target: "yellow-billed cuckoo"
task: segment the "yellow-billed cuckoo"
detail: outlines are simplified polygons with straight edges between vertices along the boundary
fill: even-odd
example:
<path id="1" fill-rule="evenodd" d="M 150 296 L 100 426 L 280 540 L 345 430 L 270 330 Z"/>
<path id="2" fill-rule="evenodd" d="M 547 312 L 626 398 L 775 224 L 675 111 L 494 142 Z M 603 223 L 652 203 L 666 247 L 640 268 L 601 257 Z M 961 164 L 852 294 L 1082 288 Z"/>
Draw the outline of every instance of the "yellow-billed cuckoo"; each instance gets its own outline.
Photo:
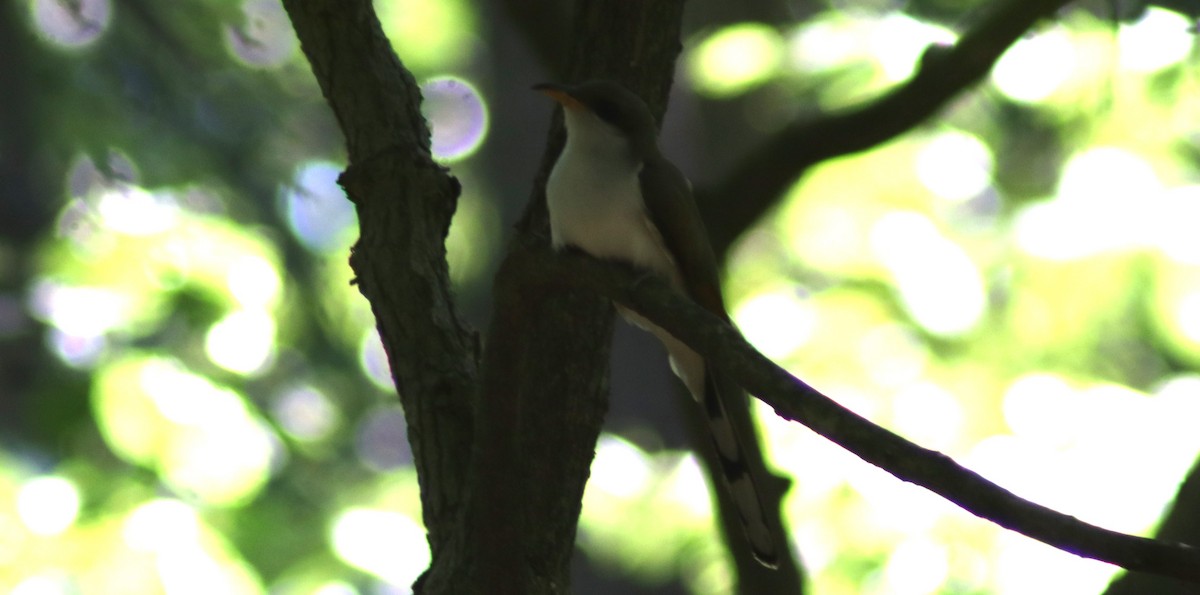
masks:
<path id="1" fill-rule="evenodd" d="M 720 289 L 717 265 L 687 179 L 659 152 L 655 119 L 641 98 L 613 81 L 592 81 L 573 86 L 540 83 L 534 87 L 563 105 L 567 141 L 548 178 L 546 193 L 553 245 L 557 248 L 573 246 L 595 257 L 622 261 L 663 276 L 709 311 L 729 321 Z M 702 357 L 662 329 L 619 305 L 617 310 L 630 322 L 653 333 L 666 346 L 672 369 L 706 410 L 712 439 L 754 555 L 763 564 L 774 568 L 777 558 L 776 545 L 766 521 L 763 505 L 745 462 L 743 449 L 727 415 L 721 393 L 739 389 L 720 377 Z"/>

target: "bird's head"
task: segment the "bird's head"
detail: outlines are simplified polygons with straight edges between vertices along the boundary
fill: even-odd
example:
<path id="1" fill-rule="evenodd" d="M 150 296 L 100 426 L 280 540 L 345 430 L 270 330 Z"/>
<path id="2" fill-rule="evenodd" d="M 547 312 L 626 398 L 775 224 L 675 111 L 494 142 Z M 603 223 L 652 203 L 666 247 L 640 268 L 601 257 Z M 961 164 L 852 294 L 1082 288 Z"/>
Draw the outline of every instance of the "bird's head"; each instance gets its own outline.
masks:
<path id="1" fill-rule="evenodd" d="M 636 152 L 656 151 L 657 124 L 648 107 L 642 99 L 618 83 L 605 80 L 594 80 L 575 85 L 565 85 L 546 83 L 535 85 L 533 89 L 546 94 L 563 106 L 568 135 L 591 136 L 605 130 L 624 138 Z"/>

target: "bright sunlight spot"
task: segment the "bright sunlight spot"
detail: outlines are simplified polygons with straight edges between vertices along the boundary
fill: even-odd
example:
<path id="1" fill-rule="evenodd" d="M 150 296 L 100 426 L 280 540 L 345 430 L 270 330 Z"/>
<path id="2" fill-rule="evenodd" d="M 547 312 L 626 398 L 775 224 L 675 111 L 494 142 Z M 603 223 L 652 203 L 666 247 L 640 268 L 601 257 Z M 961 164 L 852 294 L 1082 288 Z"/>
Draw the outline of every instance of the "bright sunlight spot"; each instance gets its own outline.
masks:
<path id="1" fill-rule="evenodd" d="M 1076 66 L 1077 57 L 1069 35 L 1061 29 L 1052 29 L 1028 38 L 1020 39 L 1003 54 L 992 71 L 992 82 L 1001 93 L 1017 102 L 1036 103 L 1048 98 L 1068 80 Z"/>
<path id="2" fill-rule="evenodd" d="M 739 303 L 734 312 L 733 317 L 748 340 L 766 356 L 773 359 L 783 358 L 808 342 L 814 333 L 817 323 L 816 312 L 794 292 L 782 291 L 755 295 Z"/>
<path id="3" fill-rule="evenodd" d="M 1195 25 L 1179 13 L 1150 5 L 1139 20 L 1131 24 L 1121 24 L 1118 36 L 1120 56 L 1120 64 L 1123 68 L 1136 72 L 1153 72 L 1175 64 L 1186 58 L 1191 51 L 1195 40 Z"/>
<path id="4" fill-rule="evenodd" d="M 879 386 L 892 388 L 907 387 L 918 381 L 926 371 L 930 358 L 929 350 L 913 330 L 905 325 L 892 323 L 878 325 L 862 336 L 857 349 L 858 358 L 870 379 Z"/>
<path id="5" fill-rule="evenodd" d="M 579 542 L 584 551 L 601 565 L 618 564 L 632 568 L 646 579 L 657 582 L 665 579 L 681 554 L 690 557 L 700 555 L 698 561 L 711 559 L 709 554 L 694 551 L 697 539 L 705 539 L 712 522 L 709 507 L 709 493 L 700 467 L 692 456 L 671 452 L 650 455 L 624 439 L 603 433 L 591 469 L 593 473 L 584 493 Z M 633 532 L 626 527 L 638 527 Z"/>
<path id="6" fill-rule="evenodd" d="M 239 310 L 230 313 L 212 325 L 205 338 L 205 352 L 213 363 L 227 370 L 244 375 L 252 375 L 263 371 L 271 359 L 274 352 L 276 327 L 273 316 L 265 312 L 253 310 Z"/>
<path id="7" fill-rule="evenodd" d="M 1179 478 L 1191 465 L 1200 440 L 1184 420 L 1194 417 L 1194 399 L 1173 399 L 1170 384 L 1164 386 L 1154 398 L 1122 385 L 1102 383 L 1089 386 L 1049 373 L 1031 373 L 1013 381 L 1005 393 L 1003 403 L 1004 416 L 1014 435 L 992 437 L 978 444 L 972 453 L 970 466 L 1025 497 L 1029 497 L 1058 510 L 1118 531 L 1145 533 L 1177 489 Z"/>
<path id="8" fill-rule="evenodd" d="M 244 413 L 244 405 L 239 396 L 230 391 L 223 391 L 205 377 L 188 373 L 172 362 L 164 360 L 149 360 L 140 369 L 140 388 L 145 391 L 164 418 L 177 424 L 191 426 L 218 426 L 231 417 L 238 416 Z"/>
<path id="9" fill-rule="evenodd" d="M 120 184 L 103 191 L 97 199 L 96 209 L 104 226 L 116 232 L 139 236 L 160 233 L 175 226 L 179 218 L 179 209 L 174 199 L 167 195 L 154 194 L 138 186 L 125 184 Z"/>
<path id="10" fill-rule="evenodd" d="M 605 434 L 599 439 L 591 469 L 590 486 L 614 496 L 622 498 L 633 498 L 645 492 L 651 477 L 651 471 L 647 464 L 647 455 L 632 443 L 610 434 Z"/>
<path id="11" fill-rule="evenodd" d="M 944 237 L 925 216 L 911 212 L 892 212 L 883 216 L 871 229 L 871 246 L 877 258 L 891 273 L 905 305 L 916 321 L 931 332 L 943 335 L 961 334 L 973 327 L 983 313 L 986 303 L 983 281 L 974 264 L 958 245 Z"/>
<path id="12" fill-rule="evenodd" d="M 395 584 L 410 584 L 429 565 L 430 557 L 424 529 L 408 517 L 398 512 L 365 508 L 350 508 L 340 513 L 333 522 L 330 532 L 330 540 L 335 554 L 348 564 Z"/>
<path id="13" fill-rule="evenodd" d="M 977 137 L 964 132 L 948 131 L 937 135 L 922 147 L 916 158 L 916 170 L 918 178 L 929 190 L 941 198 L 953 202 L 963 202 L 978 195 L 986 189 L 991 181 L 993 162 L 991 150 Z"/>
<path id="14" fill-rule="evenodd" d="M 17 513 L 23 524 L 34 534 L 48 536 L 60 534 L 71 526 L 78 516 L 80 505 L 80 496 L 77 488 L 72 482 L 64 478 L 55 476 L 44 476 L 29 480 L 22 485 L 17 495 Z"/>
<path id="15" fill-rule="evenodd" d="M 245 309 L 273 307 L 279 296 L 282 285 L 277 269 L 267 260 L 261 256 L 248 254 L 236 258 L 229 266 L 226 278 L 226 283 L 232 297 Z"/>
<path id="16" fill-rule="evenodd" d="M 1130 206 L 1141 203 L 1161 190 L 1162 185 L 1150 164 L 1142 157 L 1126 150 L 1114 147 L 1095 147 L 1074 155 L 1066 163 L 1059 183 L 1058 198 L 1065 201 L 1076 201 L 1081 205 L 1109 207 L 1113 205 Z"/>
<path id="17" fill-rule="evenodd" d="M 171 550 L 159 553 L 155 560 L 160 579 L 165 592 L 174 595 L 210 595 L 216 593 L 227 595 L 261 595 L 263 589 L 257 578 L 242 565 L 234 563 L 225 556 L 218 558 L 201 546 Z"/>
<path id="18" fill-rule="evenodd" d="M 882 68 L 888 82 L 899 82 L 911 77 L 922 55 L 931 44 L 946 45 L 953 44 L 958 37 L 952 32 L 942 27 L 919 21 L 903 14 L 894 13 L 886 16 L 878 22 L 871 37 L 872 52 Z"/>
<path id="19" fill-rule="evenodd" d="M 877 17 L 860 14 L 830 12 L 828 17 L 819 16 L 810 19 L 796 29 L 789 41 L 791 61 L 801 71 L 816 72 L 849 65 L 868 55 L 875 61 L 887 82 L 898 82 L 911 76 L 925 51 L 932 45 L 946 45 L 955 43 L 958 35 L 944 27 L 924 22 L 899 13 L 892 13 Z"/>
<path id="20" fill-rule="evenodd" d="M 789 39 L 789 53 L 792 64 L 801 71 L 815 72 L 833 68 L 849 63 L 859 56 L 858 41 L 854 34 L 854 23 L 848 19 L 817 16 L 798 26 Z"/>
<path id="21" fill-rule="evenodd" d="M 123 542 L 133 551 L 151 554 L 164 592 L 174 595 L 205 595 L 216 593 L 235 595 L 261 594 L 263 590 L 258 578 L 238 560 L 212 531 L 202 523 L 195 509 L 179 500 L 162 498 L 142 503 L 126 516 L 122 528 Z"/>
<path id="22" fill-rule="evenodd" d="M 140 505 L 128 514 L 124 521 L 122 535 L 127 546 L 132 550 L 144 552 L 156 552 L 182 547 L 192 546 L 198 542 L 200 535 L 199 521 L 195 511 L 192 507 L 177 499 L 162 498 L 148 501 Z"/>
<path id="23" fill-rule="evenodd" d="M 1167 258 L 1184 265 L 1200 265 L 1200 242 L 1196 242 L 1196 231 L 1195 222 L 1200 220 L 1200 185 L 1190 185 L 1177 187 L 1166 190 L 1158 201 L 1159 211 L 1155 216 L 1157 223 L 1157 231 L 1149 240 L 1160 249 Z"/>
<path id="24" fill-rule="evenodd" d="M 23 580 L 10 590 L 7 595 L 74 595 L 80 591 L 66 575 L 58 572 L 34 575 Z"/>
<path id="25" fill-rule="evenodd" d="M 174 440 L 175 451 L 163 454 L 161 461 L 165 478 L 175 488 L 190 493 L 212 505 L 238 505 L 250 499 L 261 490 L 269 476 L 273 458 L 279 446 L 265 426 L 241 426 L 227 429 L 223 432 L 207 430 L 198 433 L 184 432 Z"/>
<path id="26" fill-rule="evenodd" d="M 1175 320 L 1178 328 L 1190 341 L 1200 343 L 1200 291 L 1193 291 L 1187 293 L 1179 298 L 1175 310 Z"/>
<path id="27" fill-rule="evenodd" d="M 444 162 L 453 162 L 470 156 L 481 146 L 488 130 L 488 112 L 481 93 L 470 83 L 458 77 L 439 77 L 427 81 L 420 86 L 423 98 L 422 110 L 431 125 L 431 147 L 434 157 Z"/>
<path id="28" fill-rule="evenodd" d="M 921 382 L 904 388 L 894 395 L 892 401 L 892 415 L 895 430 L 906 437 L 928 448 L 946 451 L 957 445 L 964 428 L 965 413 L 956 396 L 947 390 L 930 382 Z"/>
<path id="29" fill-rule="evenodd" d="M 775 29 L 759 23 L 743 23 L 724 28 L 714 33 L 696 45 L 688 61 L 689 71 L 698 92 L 715 97 L 723 97 L 741 94 L 775 75 L 784 56 L 784 48 L 781 36 Z"/>
<path id="30" fill-rule="evenodd" d="M 1082 404 L 1075 397 L 1074 392 L 1062 377 L 1046 373 L 1024 375 L 1012 382 L 1004 394 L 1002 405 L 1005 420 L 1015 435 L 1038 444 L 1041 448 L 1058 449 L 1071 442 L 1074 438 L 1068 426 Z"/>
<path id="31" fill-rule="evenodd" d="M 352 205 L 337 182 L 341 169 L 338 165 L 324 161 L 314 161 L 303 165 L 296 170 L 291 186 L 285 189 L 285 204 L 288 222 L 293 233 L 301 243 L 314 252 L 321 253 L 343 249 L 348 245 L 356 230 L 357 216 Z"/>
<path id="32" fill-rule="evenodd" d="M 468 7 L 464 0 L 392 0 L 375 2 L 374 6 L 386 34 L 399 55 L 404 57 L 405 65 L 415 72 L 443 71 L 460 67 L 467 70 L 467 64 L 481 42 L 476 36 L 479 26 L 475 21 L 476 11 Z"/>
<path id="33" fill-rule="evenodd" d="M 360 591 L 350 584 L 343 581 L 331 581 L 322 584 L 312 591 L 312 595 L 359 595 Z M 390 591 L 380 589 L 386 593 L 390 593 Z"/>
<path id="34" fill-rule="evenodd" d="M 278 441 L 268 427 L 248 410 L 241 396 L 231 390 L 219 387 L 207 378 L 190 373 L 176 362 L 160 358 L 130 357 L 107 366 L 93 388 L 93 399 L 98 424 L 105 439 L 117 454 L 133 462 L 156 469 L 168 485 L 212 505 L 235 504 L 254 496 L 265 483 L 279 448 Z"/>
<path id="35" fill-rule="evenodd" d="M 1152 198 L 1156 198 L 1162 190 L 1162 184 L 1149 164 L 1141 157 L 1119 148 L 1097 147 L 1080 153 L 1070 158 L 1065 164 L 1056 199 L 1030 205 L 1019 211 L 1014 223 L 1014 233 L 1017 245 L 1030 254 L 1052 260 L 1069 260 L 1110 251 L 1136 247 L 1159 236 L 1158 221 L 1149 217 Z"/>
<path id="36" fill-rule="evenodd" d="M 998 434 L 983 439 L 975 444 L 961 462 L 968 467 L 1022 497 L 1036 501 L 1044 505 L 1053 506 L 1051 502 L 1060 492 L 1063 482 L 1062 470 L 1058 467 L 1059 457 L 1057 452 L 1052 453 L 1047 451 L 1044 444 L 1039 444 L 1008 434 Z"/>
<path id="37" fill-rule="evenodd" d="M 31 310 L 39 317 L 71 336 L 96 337 L 124 323 L 129 314 L 130 301 L 124 295 L 108 289 L 60 285 L 50 281 L 41 281 L 33 288 L 31 298 Z"/>
<path id="38" fill-rule="evenodd" d="M 912 485 L 896 482 L 894 476 L 877 468 L 868 466 L 851 469 L 847 467 L 836 472 L 846 477 L 848 486 L 855 492 L 856 501 L 847 512 L 855 516 L 879 533 L 893 532 L 910 535 L 928 534 L 938 524 L 947 510 L 947 505 L 938 497 L 925 490 Z"/>
<path id="39" fill-rule="evenodd" d="M 265 482 L 276 446 L 264 424 L 252 417 L 241 397 L 231 391 L 219 388 L 206 378 L 191 374 L 167 362 L 151 360 L 142 368 L 141 386 L 165 419 L 177 424 L 165 437 L 168 447 L 153 454 L 167 477 L 173 484 L 215 504 L 240 501 L 256 493 Z"/>
<path id="40" fill-rule="evenodd" d="M 708 486 L 704 471 L 693 454 L 689 453 L 682 457 L 670 472 L 664 478 L 664 497 L 670 502 L 681 506 L 695 516 L 704 518 L 708 518 L 712 513 L 712 503 L 709 495 Z"/>
<path id="41" fill-rule="evenodd" d="M 1092 595 L 1103 592 L 1105 587 L 1117 569 L 1101 562 L 1079 557 L 1014 533 L 1003 532 L 997 537 L 994 591 L 1001 595 L 1051 594 L 1058 595 Z"/>
<path id="42" fill-rule="evenodd" d="M 1088 223 L 1081 218 L 1086 214 L 1075 209 L 1071 209 L 1053 201 L 1029 204 L 1018 212 L 1014 218 L 1013 233 L 1016 245 L 1029 254 L 1052 261 L 1070 261 L 1090 255 L 1099 249 L 1084 242 L 1087 237 L 1083 232 Z M 1074 233 L 1070 235 L 1062 233 L 1064 229 L 1072 229 Z M 1106 240 L 1102 237 L 1091 239 Z"/>
<path id="43" fill-rule="evenodd" d="M 937 592 L 949 576 L 949 565 L 948 556 L 945 546 L 940 543 L 921 537 L 913 537 L 902 542 L 893 550 L 886 563 L 884 571 L 885 580 L 888 586 L 887 592 L 896 595 L 921 595 Z"/>

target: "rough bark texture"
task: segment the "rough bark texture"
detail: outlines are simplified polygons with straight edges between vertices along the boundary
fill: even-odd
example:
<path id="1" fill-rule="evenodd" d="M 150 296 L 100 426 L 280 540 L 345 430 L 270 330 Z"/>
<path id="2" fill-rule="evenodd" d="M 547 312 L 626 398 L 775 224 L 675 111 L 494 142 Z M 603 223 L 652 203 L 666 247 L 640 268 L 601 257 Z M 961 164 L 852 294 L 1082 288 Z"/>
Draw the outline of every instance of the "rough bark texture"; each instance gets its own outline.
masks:
<path id="1" fill-rule="evenodd" d="M 510 253 L 501 266 L 494 289 L 495 309 L 483 366 L 475 446 L 463 523 L 457 534 L 466 565 L 434 563 L 424 587 L 434 593 L 561 593 L 569 591 L 569 565 L 584 488 L 607 403 L 608 355 L 613 313 L 606 299 L 580 289 L 548 291 L 542 286 L 528 284 L 522 268 L 515 267 Z M 604 77 L 619 80 L 647 97 L 661 114 L 679 46 L 679 25 L 683 2 L 628 3 L 618 0 L 582 2 L 574 22 L 575 40 L 568 68 L 570 81 Z M 562 144 L 562 126 L 555 126 L 531 204 L 518 226 L 518 233 L 545 246 L 548 235 L 543 190 L 549 167 Z M 554 107 L 547 101 L 546 114 Z"/>
<path id="2" fill-rule="evenodd" d="M 476 338 L 455 316 L 442 245 L 458 192 L 458 184 L 430 159 L 428 133 L 420 113 L 416 86 L 384 38 L 369 1 L 287 0 L 285 5 L 319 83 L 346 136 L 350 164 L 342 183 L 358 208 L 362 235 L 351 260 L 362 291 L 371 303 L 407 415 L 434 561 L 416 589 L 430 593 L 560 593 L 568 590 L 570 561 L 582 494 L 605 409 L 611 308 L 605 299 L 580 290 L 538 295 L 503 265 L 496 283 L 496 308 L 480 384 L 476 382 Z M 677 53 L 681 2 L 632 3 L 584 2 L 574 24 L 578 36 L 569 68 L 575 80 L 602 76 L 618 79 L 646 95 L 661 113 Z M 541 191 L 520 226 L 521 233 L 547 236 Z M 553 151 L 562 145 L 558 130 Z"/>
<path id="3" fill-rule="evenodd" d="M 420 480 L 423 512 L 434 560 L 441 559 L 462 498 L 472 430 L 470 401 L 477 374 L 477 338 L 455 314 L 443 244 L 459 191 L 458 182 L 430 158 L 429 133 L 419 109 L 419 91 L 410 74 L 403 68 L 383 33 L 369 0 L 285 0 L 285 5 L 317 80 L 345 135 L 350 166 L 340 180 L 358 211 L 361 236 L 350 257 L 360 290 L 370 302 L 408 421 L 408 434 Z"/>

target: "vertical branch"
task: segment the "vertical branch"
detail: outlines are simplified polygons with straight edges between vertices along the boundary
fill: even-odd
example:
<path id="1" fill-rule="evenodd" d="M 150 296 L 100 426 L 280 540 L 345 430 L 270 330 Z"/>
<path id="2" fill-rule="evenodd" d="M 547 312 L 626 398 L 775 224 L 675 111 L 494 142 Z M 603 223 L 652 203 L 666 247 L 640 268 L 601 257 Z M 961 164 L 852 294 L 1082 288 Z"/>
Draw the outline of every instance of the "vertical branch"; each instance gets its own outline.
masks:
<path id="1" fill-rule="evenodd" d="M 612 309 L 605 299 L 585 291 L 566 291 L 531 282 L 536 276 L 528 267 L 529 250 L 545 250 L 548 233 L 543 188 L 550 167 L 561 146 L 562 128 L 556 125 L 536 183 L 532 202 L 518 226 L 519 237 L 510 244 L 495 283 L 493 324 L 489 331 L 476 426 L 480 432 L 473 453 L 463 524 L 457 538 L 465 563 L 465 574 L 435 560 L 424 586 L 437 593 L 562 593 L 569 589 L 569 567 L 584 488 L 607 403 L 608 351 L 611 339 Z M 583 0 L 578 7 L 573 28 L 576 34 L 568 68 L 570 81 L 602 77 L 617 79 L 648 96 L 661 114 L 678 50 L 682 1 L 633 3 L 620 0 Z"/>

